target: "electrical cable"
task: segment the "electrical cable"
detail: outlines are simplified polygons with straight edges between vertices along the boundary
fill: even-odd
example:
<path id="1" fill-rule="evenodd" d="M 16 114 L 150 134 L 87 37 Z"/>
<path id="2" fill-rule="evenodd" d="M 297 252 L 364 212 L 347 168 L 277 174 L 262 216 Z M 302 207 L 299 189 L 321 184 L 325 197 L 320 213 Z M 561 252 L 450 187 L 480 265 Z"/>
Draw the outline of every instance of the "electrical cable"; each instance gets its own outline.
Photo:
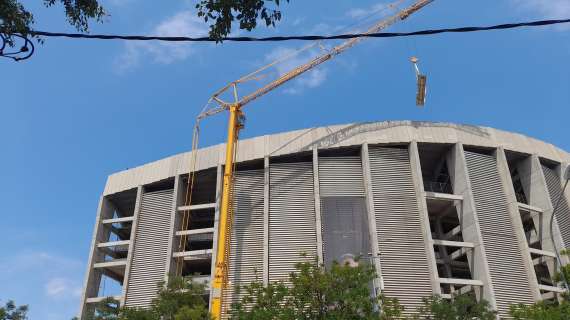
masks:
<path id="1" fill-rule="evenodd" d="M 542 20 L 526 22 L 502 24 L 483 27 L 467 27 L 434 29 L 430 29 L 411 32 L 389 32 L 341 34 L 328 36 L 320 35 L 279 36 L 263 37 L 227 37 L 220 39 L 223 41 L 246 42 L 271 42 L 297 40 L 307 41 L 324 40 L 349 39 L 362 37 L 379 38 L 405 37 L 412 36 L 422 36 L 446 33 L 463 33 L 484 31 L 512 29 L 523 27 L 534 27 L 570 23 L 570 19 L 559 19 L 557 20 Z M 215 42 L 218 41 L 207 36 L 203 37 L 169 36 L 158 36 L 116 35 L 69 33 L 50 32 L 35 30 L 29 33 L 34 36 L 57 37 L 75 38 L 86 39 L 142 41 L 151 41 L 153 40 L 175 42 Z"/>
<path id="2" fill-rule="evenodd" d="M 556 256 L 557 261 L 561 269 L 563 265 L 558 249 L 556 247 L 556 243 L 554 235 L 554 218 L 557 210 L 561 202 L 564 197 L 564 193 L 568 184 L 569 180 L 567 179 L 555 205 L 552 212 L 550 219 L 550 235 L 552 243 Z M 563 283 L 567 291 L 570 292 L 569 284 L 567 279 L 563 270 L 560 270 L 559 274 L 560 274 Z"/>

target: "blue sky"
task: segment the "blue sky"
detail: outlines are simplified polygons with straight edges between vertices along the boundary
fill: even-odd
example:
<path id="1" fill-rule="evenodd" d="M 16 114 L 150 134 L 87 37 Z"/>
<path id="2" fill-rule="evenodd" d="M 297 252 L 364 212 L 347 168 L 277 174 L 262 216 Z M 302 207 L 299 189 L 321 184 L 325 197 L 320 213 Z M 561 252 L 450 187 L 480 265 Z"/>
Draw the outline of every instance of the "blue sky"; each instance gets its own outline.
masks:
<path id="1" fill-rule="evenodd" d="M 31 306 L 31 319 L 70 319 L 77 311 L 98 199 L 108 174 L 189 150 L 193 119 L 213 92 L 227 83 L 288 52 L 307 44 L 303 42 L 198 44 L 127 43 L 115 41 L 47 39 L 31 60 L 23 62 L 0 61 L 0 87 L 3 93 L 0 105 L 0 253 L 0 300 L 12 299 Z M 246 137 L 320 125 L 382 120 L 429 120 L 484 125 L 527 134 L 570 150 L 567 131 L 570 114 L 570 26 L 469 34 L 447 35 L 419 38 L 369 40 L 302 78 L 265 96 L 247 107 Z M 389 30 L 406 31 L 428 28 L 482 25 L 537 19 L 570 17 L 570 3 L 566 0 L 490 0 L 468 1 L 437 0 L 421 12 Z M 208 29 L 194 17 L 193 1 L 170 1 L 158 6 L 154 1 L 130 0 L 103 0 L 110 15 L 105 23 L 92 25 L 92 32 L 104 33 L 179 35 L 201 35 Z M 274 29 L 260 29 L 251 35 L 325 33 L 344 31 L 384 1 L 307 1 L 293 0 L 283 6 L 284 20 Z M 66 26 L 60 9 L 43 9 L 36 0 L 22 1 L 35 11 L 38 30 L 74 31 Z M 408 58 L 413 55 L 420 57 L 420 67 L 428 76 L 428 104 L 422 110 L 415 106 L 415 76 Z M 226 116 L 220 115 L 203 123 L 202 146 L 223 142 Z M 273 76 L 319 51 L 317 47 L 275 68 Z"/>

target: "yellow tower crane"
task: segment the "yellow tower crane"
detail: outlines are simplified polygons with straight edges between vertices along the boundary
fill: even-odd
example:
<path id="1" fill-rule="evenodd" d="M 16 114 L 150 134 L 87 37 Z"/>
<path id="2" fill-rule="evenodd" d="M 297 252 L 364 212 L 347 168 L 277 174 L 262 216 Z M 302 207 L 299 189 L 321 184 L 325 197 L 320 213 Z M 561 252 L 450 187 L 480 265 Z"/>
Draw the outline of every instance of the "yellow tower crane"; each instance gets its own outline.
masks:
<path id="1" fill-rule="evenodd" d="M 236 152 L 236 146 L 240 130 L 243 128 L 243 108 L 249 103 L 304 73 L 337 56 L 366 38 L 367 37 L 356 37 L 348 40 L 306 63 L 295 68 L 280 76 L 274 81 L 265 85 L 240 99 L 237 90 L 240 83 L 254 79 L 256 74 L 278 62 L 275 62 L 237 80 L 230 83 L 213 94 L 209 102 L 216 102 L 216 107 L 209 109 L 205 109 L 199 114 L 194 131 L 192 149 L 191 177 L 188 181 L 188 193 L 186 201 L 190 202 L 195 176 L 195 166 L 198 143 L 199 123 L 204 118 L 228 110 L 229 114 L 222 195 L 218 226 L 218 236 L 214 276 L 212 284 L 212 297 L 210 311 L 216 320 L 221 319 L 223 303 L 223 292 L 228 283 L 230 238 L 233 218 L 232 197 L 234 171 Z M 394 15 L 380 21 L 366 31 L 365 34 L 376 33 L 399 21 L 405 20 L 409 16 L 435 0 L 417 0 L 413 4 Z M 219 96 L 232 90 L 234 101 L 230 102 L 225 101 Z M 183 224 L 188 224 L 188 214 L 184 213 Z M 181 272 L 180 261 L 177 267 L 177 272 Z M 182 247 L 185 243 L 184 236 L 180 242 Z"/>

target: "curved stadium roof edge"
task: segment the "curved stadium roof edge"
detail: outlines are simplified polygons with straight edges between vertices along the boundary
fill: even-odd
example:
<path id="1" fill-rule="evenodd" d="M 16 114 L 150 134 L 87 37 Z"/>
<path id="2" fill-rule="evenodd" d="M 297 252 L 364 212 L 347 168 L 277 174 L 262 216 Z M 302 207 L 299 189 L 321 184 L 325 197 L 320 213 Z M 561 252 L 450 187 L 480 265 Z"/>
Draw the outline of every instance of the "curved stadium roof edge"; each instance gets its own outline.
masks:
<path id="1" fill-rule="evenodd" d="M 240 140 L 237 158 L 238 162 L 309 151 L 314 148 L 323 149 L 360 145 L 364 143 L 373 144 L 395 144 L 416 141 L 420 143 L 442 143 L 447 144 L 460 143 L 467 145 L 494 148 L 502 147 L 506 150 L 529 154 L 536 154 L 543 158 L 562 163 L 570 163 L 570 154 L 563 150 L 549 143 L 517 133 L 500 130 L 488 127 L 438 122 L 416 121 L 381 121 L 316 127 L 279 133 Z M 108 178 L 103 195 L 112 194 L 189 172 L 191 152 L 186 152 L 112 174 Z M 225 152 L 225 143 L 199 149 L 196 169 L 201 170 L 214 167 L 224 162 Z"/>

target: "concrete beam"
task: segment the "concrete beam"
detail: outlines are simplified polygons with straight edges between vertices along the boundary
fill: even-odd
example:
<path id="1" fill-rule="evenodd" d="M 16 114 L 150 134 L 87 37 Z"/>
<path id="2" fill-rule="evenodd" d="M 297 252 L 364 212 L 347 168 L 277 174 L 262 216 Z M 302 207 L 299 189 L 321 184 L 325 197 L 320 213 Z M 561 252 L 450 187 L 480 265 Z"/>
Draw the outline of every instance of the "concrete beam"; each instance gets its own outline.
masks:
<path id="1" fill-rule="evenodd" d="M 444 259 L 438 258 L 440 259 L 436 259 L 436 263 L 441 265 L 445 264 L 449 264 L 451 266 L 458 267 L 462 267 L 469 268 L 469 263 L 460 261 L 456 261 L 449 259 Z"/>
<path id="2" fill-rule="evenodd" d="M 460 233 L 461 233 L 461 225 L 455 227 L 454 228 L 443 235 L 443 240 L 447 240 L 456 236 Z"/>
<path id="3" fill-rule="evenodd" d="M 533 248 L 529 248 L 529 252 L 532 254 L 543 256 L 547 257 L 556 258 L 556 254 L 550 251 L 541 250 Z"/>
<path id="4" fill-rule="evenodd" d="M 468 260 L 471 260 L 469 255 L 471 248 L 461 247 L 459 249 L 454 251 L 450 254 L 449 253 L 449 258 L 452 262 L 453 261 L 467 254 Z M 474 263 L 470 262 L 470 266 L 474 265 L 472 264 Z M 473 270 L 470 271 L 473 272 Z"/>
<path id="5" fill-rule="evenodd" d="M 205 204 L 199 204 L 186 206 L 182 206 L 178 207 L 178 211 L 180 212 L 185 211 L 191 211 L 207 209 L 215 209 L 216 205 L 216 203 L 207 203 Z"/>
<path id="6" fill-rule="evenodd" d="M 552 292 L 559 293 L 565 293 L 566 291 L 565 289 L 558 287 L 550 286 L 541 284 L 540 286 L 539 284 L 539 289 L 542 291 Z"/>
<path id="7" fill-rule="evenodd" d="M 455 201 L 462 201 L 464 196 L 460 195 L 450 194 L 434 192 L 425 192 L 425 197 L 427 198 L 440 200 Z"/>
<path id="8" fill-rule="evenodd" d="M 125 240 L 121 241 L 117 241 L 98 243 L 97 246 L 98 248 L 113 247 L 126 247 L 127 249 L 131 242 L 130 240 Z"/>
<path id="9" fill-rule="evenodd" d="M 202 250 L 196 250 L 180 252 L 176 252 L 172 255 L 176 258 L 180 257 L 185 258 L 207 257 L 211 257 L 214 250 L 210 249 L 204 249 Z M 189 259 L 187 260 L 191 260 L 193 259 Z"/>
<path id="10" fill-rule="evenodd" d="M 433 244 L 437 245 L 453 247 L 473 248 L 476 246 L 471 242 L 463 242 L 444 240 L 433 240 Z"/>
<path id="11" fill-rule="evenodd" d="M 518 202 L 517 203 L 519 210 L 525 211 L 531 213 L 535 212 L 536 213 L 543 213 L 544 211 L 544 210 L 538 207 L 533 206 L 526 204 Z"/>
<path id="12" fill-rule="evenodd" d="M 96 297 L 88 298 L 86 299 L 86 303 L 90 304 L 94 304 L 99 303 L 107 299 L 111 298 L 114 300 L 121 302 L 122 300 L 122 296 L 118 295 L 116 296 L 112 296 Z"/>
<path id="13" fill-rule="evenodd" d="M 214 232 L 214 228 L 213 227 L 211 228 L 205 228 L 188 230 L 176 231 L 176 236 L 189 235 L 203 234 L 212 233 Z"/>
<path id="14" fill-rule="evenodd" d="M 106 268 L 119 267 L 126 266 L 127 264 L 127 259 L 121 259 L 117 260 L 114 260 L 96 263 L 94 264 L 93 268 Z"/>
<path id="15" fill-rule="evenodd" d="M 439 282 L 442 284 L 463 285 L 479 286 L 483 286 L 484 284 L 482 281 L 478 280 L 467 279 L 451 278 L 439 278 Z"/>
<path id="16" fill-rule="evenodd" d="M 128 217 L 124 217 L 107 219 L 102 220 L 102 223 L 105 224 L 111 224 L 120 223 L 131 222 L 134 220 L 134 216 L 126 216 Z"/>

